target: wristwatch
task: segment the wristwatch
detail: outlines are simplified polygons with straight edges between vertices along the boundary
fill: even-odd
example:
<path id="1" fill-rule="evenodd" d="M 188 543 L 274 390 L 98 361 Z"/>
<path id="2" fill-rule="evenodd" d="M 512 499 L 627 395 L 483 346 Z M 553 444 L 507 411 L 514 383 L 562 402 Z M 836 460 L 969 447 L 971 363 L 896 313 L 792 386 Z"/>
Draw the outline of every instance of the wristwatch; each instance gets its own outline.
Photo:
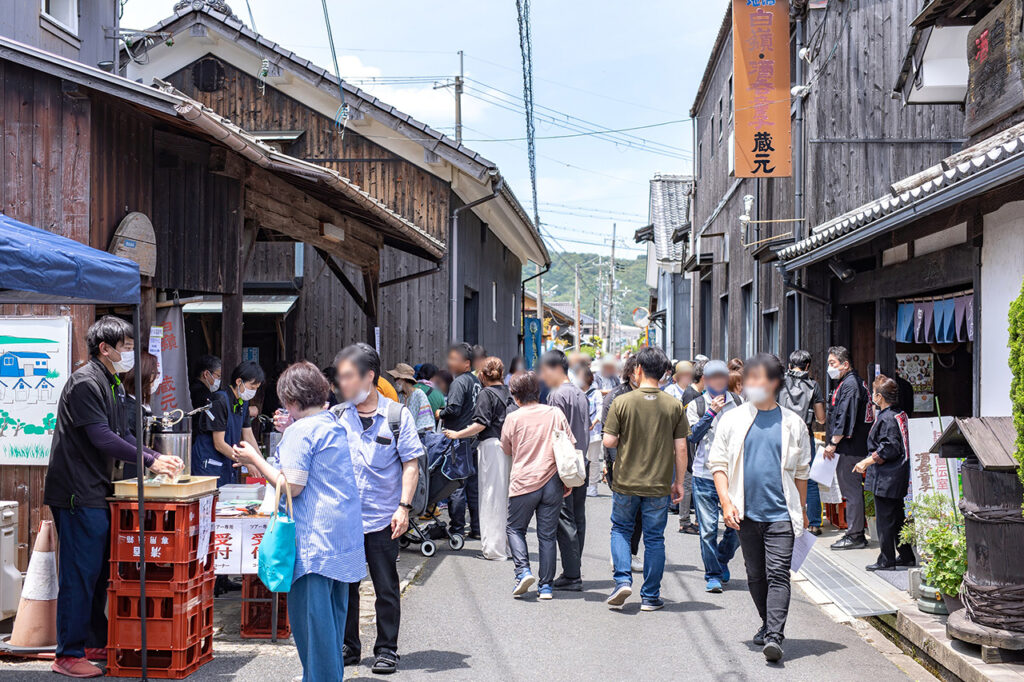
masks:
<path id="1" fill-rule="evenodd" d="M 405 509 L 410 511 L 413 509 L 413 505 L 410 503 L 400 502 L 399 506 Z"/>

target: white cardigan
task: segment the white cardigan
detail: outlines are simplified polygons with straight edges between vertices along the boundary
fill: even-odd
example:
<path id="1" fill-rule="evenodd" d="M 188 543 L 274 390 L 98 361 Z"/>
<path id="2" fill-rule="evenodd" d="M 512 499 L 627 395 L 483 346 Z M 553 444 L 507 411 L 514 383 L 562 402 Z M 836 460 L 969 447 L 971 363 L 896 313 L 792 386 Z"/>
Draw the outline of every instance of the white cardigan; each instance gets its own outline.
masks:
<path id="1" fill-rule="evenodd" d="M 744 516 L 744 441 L 758 410 L 752 403 L 745 403 L 722 415 L 717 426 L 716 435 L 708 457 L 708 466 L 713 474 L 720 471 L 727 474 L 729 483 L 728 490 L 731 500 L 742 520 Z M 782 448 L 781 459 L 783 491 L 793 527 L 796 536 L 802 535 L 804 514 L 795 482 L 796 479 L 808 480 L 811 457 L 810 440 L 806 424 L 801 417 L 791 410 L 782 406 Z"/>

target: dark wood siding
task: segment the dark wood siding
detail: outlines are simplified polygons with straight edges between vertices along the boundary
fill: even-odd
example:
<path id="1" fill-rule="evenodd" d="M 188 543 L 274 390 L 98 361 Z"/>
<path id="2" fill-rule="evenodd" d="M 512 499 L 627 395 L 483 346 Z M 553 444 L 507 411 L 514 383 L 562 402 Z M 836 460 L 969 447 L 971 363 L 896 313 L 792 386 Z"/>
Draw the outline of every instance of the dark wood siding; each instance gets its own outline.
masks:
<path id="1" fill-rule="evenodd" d="M 914 3 L 895 3 L 884 0 L 863 0 L 859 3 L 834 3 L 822 32 L 822 50 L 807 70 L 813 82 L 805 104 L 805 212 L 808 229 L 886 193 L 889 183 L 930 166 L 961 147 L 963 115 L 957 106 L 904 106 L 889 95 L 909 38 L 909 24 L 915 13 Z M 744 179 L 706 231 L 729 236 L 705 238 L 702 250 L 714 252 L 711 299 L 713 324 L 711 349 L 696 346 L 695 352 L 721 356 L 721 297 L 728 296 L 729 354 L 738 355 L 743 347 L 741 288 L 754 280 L 755 262 L 743 243 L 790 231 L 793 224 L 775 225 L 744 234 L 740 226 L 744 194 L 756 196 L 756 219 L 780 219 L 794 216 L 794 182 L 792 177 L 768 180 Z M 727 102 L 732 66 L 732 38 L 728 35 L 712 58 L 716 63 L 702 100 L 697 103 L 696 140 L 699 154 L 694 207 L 696 229 L 703 226 L 736 180 L 728 174 L 730 117 L 727 103 L 725 122 L 717 116 L 719 98 Z M 773 265 L 760 265 L 759 312 L 754 327 L 763 330 L 763 313 L 777 310 L 780 352 L 788 354 L 786 293 Z M 827 339 L 823 306 L 806 299 L 801 301 L 801 345 L 813 351 L 819 372 Z M 812 268 L 804 273 L 804 285 L 827 298 L 831 281 L 825 268 Z M 822 23 L 824 11 L 812 10 L 807 17 L 807 35 L 814 35 Z M 698 319 L 693 338 L 701 339 Z"/>
<path id="2" fill-rule="evenodd" d="M 0 61 L 0 102 L 4 108 L 0 121 L 0 174 L 0 205 L 7 216 L 85 243 L 89 242 L 90 101 L 62 95 L 60 81 L 9 62 Z M 42 502 L 42 490 L 46 468 L 38 466 L 1 466 L 0 471 L 0 499 L 17 501 L 19 505 L 19 569 L 26 570 L 29 552 L 41 519 L 50 517 Z M 86 360 L 87 353 L 82 339 L 85 329 L 93 319 L 93 308 L 89 306 L 0 305 L 0 315 L 71 315 L 73 327 L 72 362 L 75 369 Z"/>

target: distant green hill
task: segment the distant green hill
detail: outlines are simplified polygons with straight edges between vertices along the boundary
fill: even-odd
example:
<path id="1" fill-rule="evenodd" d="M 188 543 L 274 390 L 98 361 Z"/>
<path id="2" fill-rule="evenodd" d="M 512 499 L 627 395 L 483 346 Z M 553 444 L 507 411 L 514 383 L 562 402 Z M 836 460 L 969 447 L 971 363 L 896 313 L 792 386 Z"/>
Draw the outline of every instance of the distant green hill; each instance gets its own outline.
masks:
<path id="1" fill-rule="evenodd" d="M 543 276 L 545 293 L 555 287 L 555 293 L 547 300 L 572 301 L 574 288 L 573 265 L 580 263 L 581 280 L 580 299 L 582 312 L 596 317 L 596 301 L 599 293 L 607 290 L 608 266 L 608 257 L 602 257 L 599 268 L 596 254 L 588 253 L 561 252 L 552 255 L 551 270 Z M 647 306 L 650 297 L 645 282 L 646 272 L 646 255 L 634 258 L 617 259 L 616 288 L 619 292 L 629 290 L 625 296 L 616 295 L 616 316 L 622 324 L 632 325 L 632 310 L 639 306 Z M 534 274 L 527 269 L 526 276 Z"/>

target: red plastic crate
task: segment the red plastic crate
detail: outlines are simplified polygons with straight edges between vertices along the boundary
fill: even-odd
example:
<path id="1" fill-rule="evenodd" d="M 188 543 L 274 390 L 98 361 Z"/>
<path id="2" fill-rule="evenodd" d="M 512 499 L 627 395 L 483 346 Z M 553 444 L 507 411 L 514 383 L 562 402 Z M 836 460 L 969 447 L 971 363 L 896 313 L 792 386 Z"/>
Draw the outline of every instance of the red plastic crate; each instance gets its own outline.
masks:
<path id="1" fill-rule="evenodd" d="M 173 503 L 147 501 L 145 515 L 146 546 L 145 561 L 158 563 L 195 561 L 199 554 L 199 520 L 200 501 Z M 138 544 L 139 518 L 137 501 L 111 501 L 111 560 L 116 561 L 139 561 L 142 552 Z M 211 530 L 215 508 L 211 504 Z M 212 548 L 212 531 L 208 551 Z"/>
<path id="2" fill-rule="evenodd" d="M 274 595 L 263 584 L 256 575 L 243 575 L 242 592 L 242 604 L 240 633 L 242 638 L 250 638 L 267 639 L 271 638 L 272 602 L 246 602 L 245 599 L 270 599 Z M 277 638 L 289 638 L 291 634 L 287 611 L 287 593 L 278 593 L 278 617 Z"/>
<path id="3" fill-rule="evenodd" d="M 186 589 L 193 584 L 214 574 L 213 555 L 209 555 L 204 564 L 198 560 L 170 563 L 156 563 L 146 562 L 146 571 L 147 591 L 151 585 L 159 588 L 163 586 L 167 589 L 178 591 Z M 114 585 L 137 589 L 140 580 L 141 561 L 110 561 L 110 578 Z"/>
<path id="4" fill-rule="evenodd" d="M 826 518 L 837 528 L 845 530 L 848 526 L 846 521 L 845 512 L 846 507 L 845 502 L 835 504 L 827 503 L 823 505 Z"/>
<path id="5" fill-rule="evenodd" d="M 181 649 L 165 648 L 147 649 L 147 673 L 149 677 L 163 679 L 185 679 L 213 658 L 213 639 L 211 635 L 202 638 L 199 642 Z M 108 662 L 106 676 L 141 678 L 141 651 L 137 649 L 109 647 L 108 652 Z"/>
<path id="6" fill-rule="evenodd" d="M 185 590 L 174 591 L 152 586 L 147 582 L 146 606 L 147 626 L 147 643 L 157 643 L 175 649 L 183 649 L 196 643 L 202 638 L 213 634 L 213 615 L 214 577 L 210 576 Z M 140 599 L 137 586 L 127 588 L 119 586 L 108 591 L 108 636 L 109 646 L 123 649 L 141 646 Z"/>

